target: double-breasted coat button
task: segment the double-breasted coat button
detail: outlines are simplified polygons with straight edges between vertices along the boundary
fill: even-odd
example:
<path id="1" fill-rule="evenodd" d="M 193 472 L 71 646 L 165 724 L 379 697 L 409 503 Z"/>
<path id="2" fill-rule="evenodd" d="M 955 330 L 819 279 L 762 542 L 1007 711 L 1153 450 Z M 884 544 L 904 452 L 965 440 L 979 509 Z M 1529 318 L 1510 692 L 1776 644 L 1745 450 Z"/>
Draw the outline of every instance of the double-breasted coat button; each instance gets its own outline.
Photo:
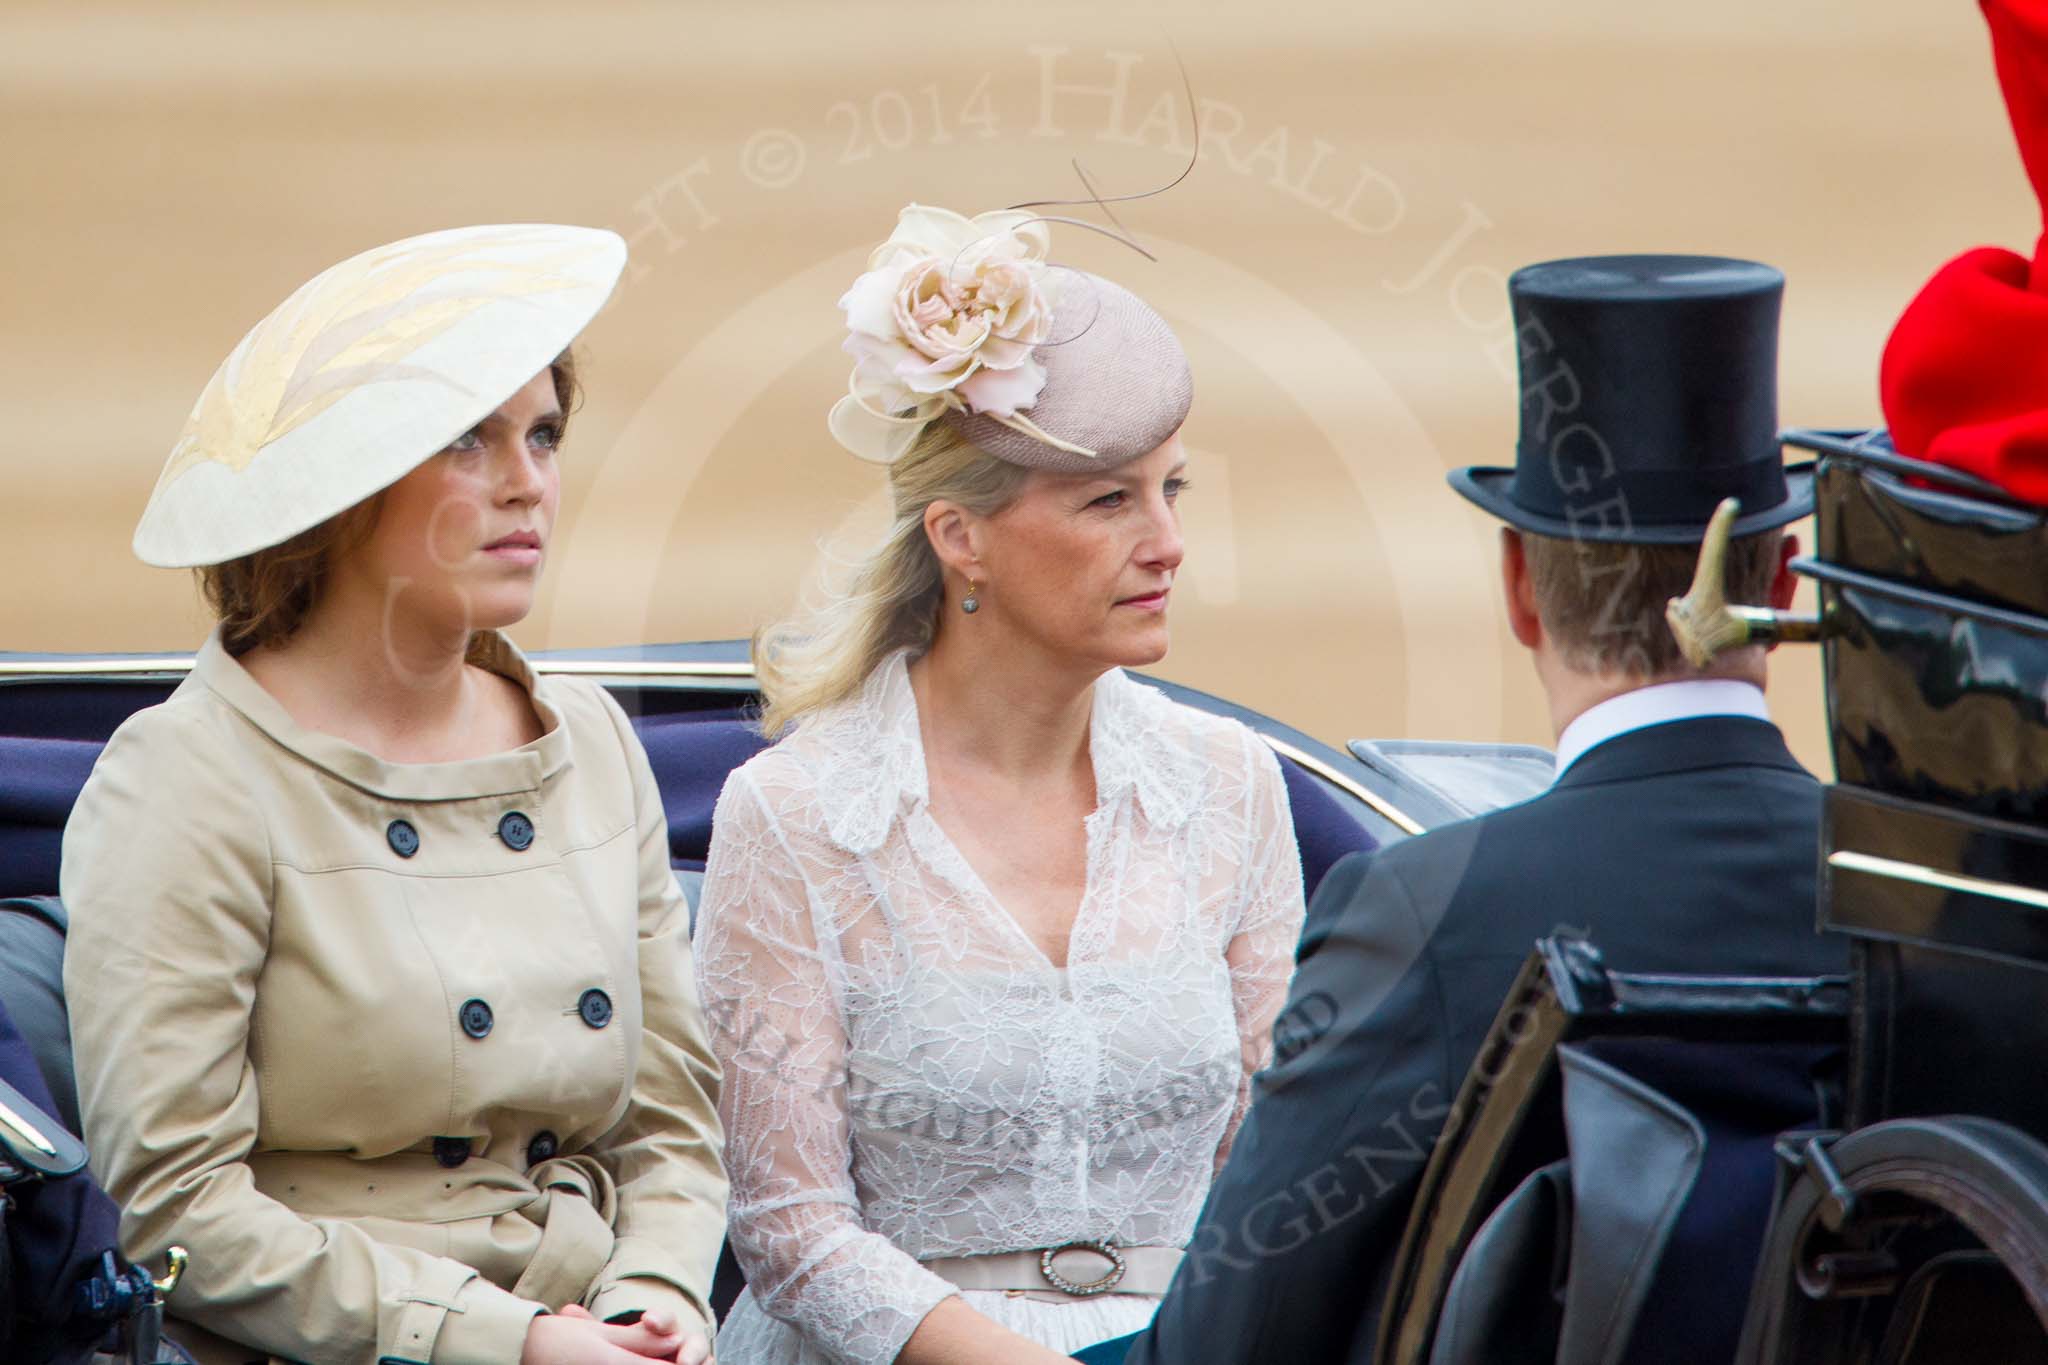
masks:
<path id="1" fill-rule="evenodd" d="M 433 1141 L 434 1157 L 442 1167 L 453 1169 L 461 1166 L 468 1160 L 471 1153 L 471 1144 L 466 1138 L 436 1137 Z"/>
<path id="2" fill-rule="evenodd" d="M 543 1130 L 532 1139 L 527 1150 L 528 1166 L 538 1165 L 555 1157 L 559 1149 L 559 1140 L 552 1131 Z"/>
<path id="3" fill-rule="evenodd" d="M 489 1005 L 481 999 L 471 998 L 460 1007 L 459 1018 L 463 1031 L 472 1039 L 482 1039 L 491 1031 L 493 1024 L 493 1013 Z"/>
<path id="4" fill-rule="evenodd" d="M 409 822 L 403 819 L 395 819 L 388 824 L 386 833 L 388 845 L 400 858 L 410 858 L 417 852 L 420 842 L 417 832 Z"/>
<path id="5" fill-rule="evenodd" d="M 534 835 L 534 829 L 530 819 L 523 812 L 513 811 L 505 814 L 498 823 L 498 834 L 502 841 L 514 851 L 523 851 L 531 845 Z"/>
<path id="6" fill-rule="evenodd" d="M 578 1000 L 578 1012 L 583 1021 L 592 1029 L 602 1029 L 610 1022 L 613 1014 L 613 1005 L 608 995 L 601 989 L 592 988 L 584 992 Z"/>

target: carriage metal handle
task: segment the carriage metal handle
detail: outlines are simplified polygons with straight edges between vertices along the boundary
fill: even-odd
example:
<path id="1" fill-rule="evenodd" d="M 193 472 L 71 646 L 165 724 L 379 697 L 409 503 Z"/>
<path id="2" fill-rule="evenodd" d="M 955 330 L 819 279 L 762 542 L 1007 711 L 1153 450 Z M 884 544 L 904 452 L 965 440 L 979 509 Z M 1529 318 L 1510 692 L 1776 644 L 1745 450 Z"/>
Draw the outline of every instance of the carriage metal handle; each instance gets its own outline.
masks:
<path id="1" fill-rule="evenodd" d="M 1693 582 L 1685 596 L 1669 599 L 1665 618 L 1684 657 L 1696 668 L 1705 668 L 1719 655 L 1744 646 L 1816 641 L 1823 633 L 1820 616 L 1778 611 L 1771 608 L 1729 603 L 1725 594 L 1726 560 L 1734 522 L 1740 510 L 1740 500 L 1730 496 L 1719 503 L 1703 538 Z"/>

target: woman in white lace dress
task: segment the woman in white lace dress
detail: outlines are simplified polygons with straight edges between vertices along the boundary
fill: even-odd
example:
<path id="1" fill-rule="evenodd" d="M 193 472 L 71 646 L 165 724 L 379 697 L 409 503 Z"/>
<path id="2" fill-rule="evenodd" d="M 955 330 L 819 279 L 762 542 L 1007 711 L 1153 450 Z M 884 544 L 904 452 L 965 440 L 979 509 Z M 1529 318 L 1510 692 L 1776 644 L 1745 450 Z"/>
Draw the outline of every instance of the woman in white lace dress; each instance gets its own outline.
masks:
<path id="1" fill-rule="evenodd" d="M 1163 657 L 1169 592 L 1183 553 L 1176 502 L 1187 482 L 1178 431 L 1191 395 L 1184 353 L 1156 312 L 1105 279 L 1045 266 L 1046 224 L 1018 211 L 966 218 L 913 206 L 844 300 L 858 369 L 831 427 L 855 453 L 888 462 L 897 522 L 888 540 L 817 618 L 765 633 L 757 650 L 771 731 L 788 736 L 732 775 L 719 802 L 695 944 L 699 985 L 722 1065 L 732 1243 L 750 1282 L 718 1340 L 724 1364 L 1045 1362 L 1144 1325 L 1165 1289 L 1240 1120 L 1287 980 L 1304 907 L 1298 858 L 1277 760 L 1246 727 L 1177 704 L 1120 671 Z"/>

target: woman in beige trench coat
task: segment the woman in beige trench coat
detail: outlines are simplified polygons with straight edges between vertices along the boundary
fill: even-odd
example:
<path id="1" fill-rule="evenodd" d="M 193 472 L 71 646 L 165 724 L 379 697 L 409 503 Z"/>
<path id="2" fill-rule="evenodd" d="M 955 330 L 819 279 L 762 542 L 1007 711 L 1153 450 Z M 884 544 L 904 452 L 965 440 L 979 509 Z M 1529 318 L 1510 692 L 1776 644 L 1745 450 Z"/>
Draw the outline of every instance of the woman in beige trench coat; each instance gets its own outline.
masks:
<path id="1" fill-rule="evenodd" d="M 73 926 L 65 970 L 85 1126 L 96 1169 L 123 1209 L 123 1249 L 140 1260 L 186 1246 L 191 1263 L 167 1308 L 201 1360 L 525 1365 L 703 1359 L 726 1193 L 715 1104 L 718 1079 L 692 985 L 686 908 L 670 869 L 659 789 L 623 713 L 597 685 L 536 677 L 499 630 L 529 610 L 557 504 L 556 448 L 576 387 L 567 347 L 612 290 L 625 256 L 616 236 L 586 228 L 457 229 L 384 247 L 322 273 L 249 334 L 203 393 L 137 530 L 136 551 L 153 564 L 198 565 L 221 621 L 171 700 L 133 716 L 108 743 L 66 830 L 61 883 Z"/>

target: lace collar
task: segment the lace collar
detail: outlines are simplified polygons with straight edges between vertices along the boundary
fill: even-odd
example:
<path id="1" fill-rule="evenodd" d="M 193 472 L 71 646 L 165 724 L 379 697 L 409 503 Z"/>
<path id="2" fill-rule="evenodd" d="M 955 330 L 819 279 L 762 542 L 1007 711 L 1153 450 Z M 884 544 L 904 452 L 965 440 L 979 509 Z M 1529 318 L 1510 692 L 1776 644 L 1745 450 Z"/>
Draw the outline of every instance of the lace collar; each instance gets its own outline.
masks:
<path id="1" fill-rule="evenodd" d="M 850 852 L 867 855 L 880 846 L 905 803 L 922 804 L 929 799 L 928 777 L 915 700 L 908 677 L 909 651 L 898 651 L 875 668 L 856 697 L 816 716 L 809 724 L 806 744 L 822 763 L 817 785 L 831 839 Z M 1202 765 L 1173 724 L 1177 705 L 1156 689 L 1131 680 L 1121 669 L 1110 669 L 1094 684 L 1089 747 L 1100 809 L 1109 809 L 1133 792 L 1154 828 L 1175 829 L 1190 816 L 1201 791 Z"/>

